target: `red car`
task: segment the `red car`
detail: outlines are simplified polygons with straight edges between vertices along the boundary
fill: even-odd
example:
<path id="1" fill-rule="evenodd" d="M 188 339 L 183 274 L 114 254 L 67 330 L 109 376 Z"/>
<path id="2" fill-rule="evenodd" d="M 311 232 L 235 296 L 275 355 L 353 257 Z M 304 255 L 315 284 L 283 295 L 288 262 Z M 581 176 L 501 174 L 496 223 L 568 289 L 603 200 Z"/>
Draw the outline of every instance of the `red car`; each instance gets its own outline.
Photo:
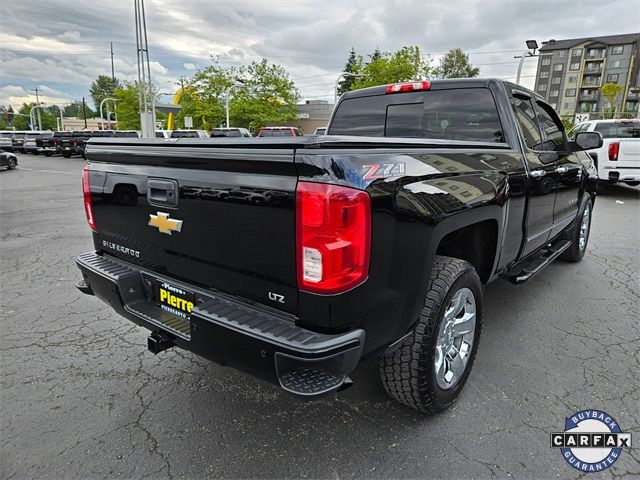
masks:
<path id="1" fill-rule="evenodd" d="M 271 137 L 304 136 L 301 130 L 295 127 L 263 127 L 258 133 L 257 137 Z"/>

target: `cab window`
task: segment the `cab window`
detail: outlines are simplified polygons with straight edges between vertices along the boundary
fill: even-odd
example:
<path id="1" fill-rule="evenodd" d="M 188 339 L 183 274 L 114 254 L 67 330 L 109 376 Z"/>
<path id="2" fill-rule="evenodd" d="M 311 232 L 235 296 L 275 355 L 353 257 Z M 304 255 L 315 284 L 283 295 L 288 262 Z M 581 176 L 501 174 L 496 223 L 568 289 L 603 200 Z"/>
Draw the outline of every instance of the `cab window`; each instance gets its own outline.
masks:
<path id="1" fill-rule="evenodd" d="M 563 127 L 561 122 L 551 107 L 543 102 L 538 101 L 536 107 L 536 112 L 539 125 L 542 133 L 543 139 L 540 150 L 544 151 L 567 152 Z"/>
<path id="2" fill-rule="evenodd" d="M 541 150 L 542 139 L 536 118 L 536 113 L 530 99 L 517 96 L 513 96 L 512 99 L 512 103 L 516 114 L 516 118 L 525 144 L 530 150 Z"/>

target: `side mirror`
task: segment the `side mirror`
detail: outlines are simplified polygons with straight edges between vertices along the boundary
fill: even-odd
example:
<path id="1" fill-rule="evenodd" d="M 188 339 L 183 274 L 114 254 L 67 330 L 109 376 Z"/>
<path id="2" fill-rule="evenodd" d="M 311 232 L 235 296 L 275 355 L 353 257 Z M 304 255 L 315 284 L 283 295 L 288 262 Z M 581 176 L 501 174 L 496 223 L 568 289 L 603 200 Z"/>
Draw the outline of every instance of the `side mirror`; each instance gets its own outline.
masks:
<path id="1" fill-rule="evenodd" d="M 603 138 L 600 132 L 580 132 L 575 135 L 575 138 L 572 143 L 572 151 L 581 151 L 595 149 L 602 147 L 603 143 Z"/>

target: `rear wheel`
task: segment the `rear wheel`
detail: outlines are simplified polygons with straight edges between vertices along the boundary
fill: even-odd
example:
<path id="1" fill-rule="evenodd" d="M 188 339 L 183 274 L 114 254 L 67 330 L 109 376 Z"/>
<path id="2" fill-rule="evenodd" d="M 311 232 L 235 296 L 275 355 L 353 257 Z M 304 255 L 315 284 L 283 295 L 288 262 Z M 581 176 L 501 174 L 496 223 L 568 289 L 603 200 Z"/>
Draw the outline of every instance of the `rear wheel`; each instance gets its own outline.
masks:
<path id="1" fill-rule="evenodd" d="M 16 168 L 17 164 L 16 159 L 12 158 L 11 158 L 8 163 L 7 168 L 9 170 L 13 170 Z"/>
<path id="2" fill-rule="evenodd" d="M 424 305 L 417 323 L 407 339 L 393 351 L 385 353 L 379 358 L 379 369 L 383 385 L 388 394 L 399 402 L 425 413 L 437 413 L 451 406 L 460 394 L 471 370 L 477 350 L 481 331 L 482 307 L 482 284 L 473 266 L 468 261 L 436 255 Z"/>
<path id="3" fill-rule="evenodd" d="M 590 228 L 592 213 L 592 201 L 590 196 L 585 194 L 580 210 L 572 227 L 564 233 L 563 237 L 571 242 L 570 246 L 559 258 L 564 261 L 577 262 L 581 260 L 585 254 L 590 232 Z"/>

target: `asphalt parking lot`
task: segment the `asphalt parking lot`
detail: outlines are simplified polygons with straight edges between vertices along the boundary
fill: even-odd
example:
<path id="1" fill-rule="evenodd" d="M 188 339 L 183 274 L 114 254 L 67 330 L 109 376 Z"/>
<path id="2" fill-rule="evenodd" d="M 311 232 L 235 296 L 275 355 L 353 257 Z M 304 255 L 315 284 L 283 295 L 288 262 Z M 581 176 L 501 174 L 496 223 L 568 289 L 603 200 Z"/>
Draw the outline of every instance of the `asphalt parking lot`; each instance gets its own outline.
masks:
<path id="1" fill-rule="evenodd" d="M 73 258 L 93 247 L 83 211 L 80 172 L 84 160 L 20 155 L 18 170 L 0 172 L 0 213 L 2 277 L 1 308 L 2 319 L 0 387 L 1 444 L 0 478 L 301 478 L 481 478 L 575 478 L 580 477 L 550 445 L 549 433 L 562 430 L 565 417 L 585 408 L 605 410 L 640 441 L 640 259 L 640 187 L 608 186 L 596 201 L 589 249 L 581 264 L 555 263 L 528 283 L 517 287 L 502 280 L 486 288 L 484 331 L 473 373 L 455 408 L 428 418 L 389 399 L 379 382 L 376 362 L 365 363 L 355 372 L 353 388 L 316 401 L 300 401 L 259 380 L 201 359 L 188 352 L 171 350 L 155 356 L 145 350 L 148 332 L 113 313 L 107 306 L 76 291 L 73 283 L 80 277 Z M 613 467 L 592 477 L 640 476 L 640 451 L 625 451 Z"/>

